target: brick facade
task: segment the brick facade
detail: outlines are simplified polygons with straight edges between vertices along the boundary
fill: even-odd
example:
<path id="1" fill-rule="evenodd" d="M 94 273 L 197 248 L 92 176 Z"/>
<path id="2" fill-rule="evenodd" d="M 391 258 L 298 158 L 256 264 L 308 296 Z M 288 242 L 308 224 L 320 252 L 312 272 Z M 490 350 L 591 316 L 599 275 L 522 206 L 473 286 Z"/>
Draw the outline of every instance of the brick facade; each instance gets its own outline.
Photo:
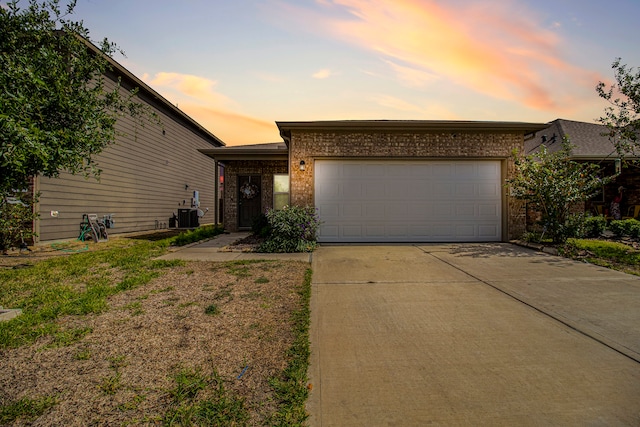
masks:
<path id="1" fill-rule="evenodd" d="M 503 180 L 513 176 L 514 166 L 511 156 L 515 148 L 522 153 L 524 142 L 523 131 L 486 131 L 450 132 L 434 131 L 416 132 L 350 131 L 324 131 L 292 130 L 289 145 L 291 192 L 291 203 L 304 206 L 312 206 L 314 202 L 314 161 L 318 159 L 357 158 L 381 159 L 467 159 L 471 160 L 486 159 L 502 159 L 502 168 Z M 525 231 L 526 217 L 523 203 L 508 196 L 505 189 L 503 208 L 503 236 L 508 240 L 519 236 Z M 305 163 L 305 171 L 299 171 L 299 164 L 302 159 Z"/>
<path id="2" fill-rule="evenodd" d="M 284 174 L 288 173 L 286 160 L 244 160 L 242 161 L 229 161 L 225 162 L 224 178 L 225 187 L 224 192 L 224 225 L 226 230 L 231 231 L 238 231 L 238 191 L 237 184 L 239 175 L 257 175 L 261 176 L 261 211 L 264 212 L 273 207 L 273 178 L 274 174 Z"/>

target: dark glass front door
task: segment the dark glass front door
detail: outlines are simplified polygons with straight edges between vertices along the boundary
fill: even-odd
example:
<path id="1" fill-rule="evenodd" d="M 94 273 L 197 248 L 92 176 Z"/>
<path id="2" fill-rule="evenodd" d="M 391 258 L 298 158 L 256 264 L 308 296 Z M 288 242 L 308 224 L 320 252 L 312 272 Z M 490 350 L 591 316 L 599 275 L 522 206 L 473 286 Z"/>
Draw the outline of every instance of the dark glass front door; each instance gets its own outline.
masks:
<path id="1" fill-rule="evenodd" d="M 238 178 L 238 213 L 239 217 L 238 224 L 239 228 L 251 228 L 254 219 L 261 214 L 261 177 L 254 175 L 250 176 L 246 175 L 240 175 Z"/>

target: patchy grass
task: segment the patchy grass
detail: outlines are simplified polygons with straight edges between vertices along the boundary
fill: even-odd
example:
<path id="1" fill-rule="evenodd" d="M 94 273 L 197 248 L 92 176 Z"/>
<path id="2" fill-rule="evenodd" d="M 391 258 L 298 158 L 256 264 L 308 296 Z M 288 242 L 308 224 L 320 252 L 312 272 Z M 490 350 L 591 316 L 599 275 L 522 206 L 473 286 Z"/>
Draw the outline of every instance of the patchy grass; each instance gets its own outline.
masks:
<path id="1" fill-rule="evenodd" d="M 169 240 L 115 239 L 90 250 L 43 260 L 21 268 L 0 271 L 0 305 L 21 308 L 24 315 L 0 324 L 0 351 L 3 367 L 0 371 L 0 425 L 68 425 L 80 418 L 89 425 L 300 425 L 305 421 L 306 373 L 309 357 L 308 321 L 311 274 L 306 263 L 263 261 L 216 263 L 154 261 L 169 245 Z"/>
<path id="2" fill-rule="evenodd" d="M 310 320 L 310 311 L 309 304 L 311 293 L 311 285 L 312 273 L 310 269 L 306 271 L 304 284 L 298 292 L 303 302 L 300 309 L 292 314 L 294 334 L 294 341 L 288 352 L 291 358 L 287 366 L 281 375 L 270 380 L 271 385 L 275 391 L 276 397 L 280 402 L 279 409 L 269 418 L 269 425 L 280 426 L 302 426 L 308 416 L 304 407 L 308 396 L 308 390 L 307 386 L 308 380 L 307 374 L 310 356 L 309 332 Z"/>
<path id="3" fill-rule="evenodd" d="M 246 425 L 249 418 L 249 413 L 242 398 L 235 393 L 226 389 L 223 380 L 214 368 L 211 374 L 206 375 L 197 369 L 183 369 L 174 376 L 174 387 L 167 391 L 172 400 L 169 408 L 163 420 L 163 424 L 167 426 L 233 426 Z"/>
<path id="4" fill-rule="evenodd" d="M 30 421 L 37 418 L 50 408 L 56 404 L 56 398 L 51 396 L 43 396 L 45 397 L 33 398 L 34 399 L 26 397 L 13 402 L 6 402 L 0 398 L 0 425 L 5 425 L 21 419 L 22 420 Z"/>
<path id="5" fill-rule="evenodd" d="M 91 314 L 98 314 L 108 309 L 107 299 L 112 295 L 144 285 L 161 274 L 160 270 L 174 267 L 180 264 L 154 261 L 151 259 L 164 253 L 168 244 L 166 241 L 152 242 L 140 242 L 133 245 L 121 240 L 110 248 L 104 250 L 79 253 L 67 256 L 48 259 L 24 269 L 0 271 L 0 307 L 22 308 L 22 315 L 10 322 L 0 322 L 0 349 L 16 347 L 31 343 L 44 336 L 54 336 L 57 345 L 66 345 L 85 335 L 88 331 L 62 329 L 57 320 L 64 316 L 79 316 Z"/>

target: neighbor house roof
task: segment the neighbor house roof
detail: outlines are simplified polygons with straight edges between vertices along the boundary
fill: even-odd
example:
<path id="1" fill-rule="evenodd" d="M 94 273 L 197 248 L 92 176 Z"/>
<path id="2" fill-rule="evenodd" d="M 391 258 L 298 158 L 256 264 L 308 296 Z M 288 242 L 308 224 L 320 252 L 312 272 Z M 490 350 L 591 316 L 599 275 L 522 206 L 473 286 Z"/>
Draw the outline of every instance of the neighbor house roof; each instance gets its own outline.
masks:
<path id="1" fill-rule="evenodd" d="M 548 124 L 546 128 L 537 132 L 525 141 L 525 154 L 530 154 L 535 153 L 543 144 L 549 152 L 556 152 L 562 148 L 562 140 L 566 137 L 573 146 L 572 153 L 572 158 L 576 159 L 595 160 L 600 160 L 608 158 L 614 159 L 619 157 L 616 149 L 608 135 L 609 131 L 606 126 L 592 123 L 575 121 L 563 119 L 556 119 Z"/>
<path id="2" fill-rule="evenodd" d="M 199 149 L 200 152 L 219 161 L 240 160 L 288 160 L 288 148 L 284 142 L 277 142 L 275 143 L 268 143 L 237 146 L 230 146 L 205 149 Z"/>
<path id="3" fill-rule="evenodd" d="M 425 120 L 343 120 L 339 121 L 310 121 L 276 122 L 282 137 L 287 143 L 290 139 L 292 130 L 351 131 L 450 131 L 470 131 L 474 132 L 491 131 L 517 131 L 525 134 L 535 132 L 546 127 L 546 124 L 536 123 L 514 122 L 480 121 L 447 121 Z"/>
<path id="4" fill-rule="evenodd" d="M 106 58 L 112 68 L 112 72 L 118 77 L 122 77 L 122 79 L 128 81 L 129 85 L 139 88 L 138 96 L 154 101 L 164 110 L 166 114 L 171 116 L 184 125 L 184 126 L 202 137 L 214 146 L 224 146 L 225 143 L 177 107 L 170 102 L 157 92 L 112 58 L 105 54 L 96 46 L 87 39 L 80 37 L 91 51 Z"/>

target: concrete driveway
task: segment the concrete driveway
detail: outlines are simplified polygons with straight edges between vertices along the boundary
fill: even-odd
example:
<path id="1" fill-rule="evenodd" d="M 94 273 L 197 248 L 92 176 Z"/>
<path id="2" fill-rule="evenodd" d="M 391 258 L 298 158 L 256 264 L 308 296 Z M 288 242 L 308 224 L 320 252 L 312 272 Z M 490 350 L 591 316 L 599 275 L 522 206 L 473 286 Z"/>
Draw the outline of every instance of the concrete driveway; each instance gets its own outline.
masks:
<path id="1" fill-rule="evenodd" d="M 321 246 L 313 255 L 313 278 L 311 335 L 312 349 L 310 380 L 312 387 L 308 404 L 311 426 L 536 425 L 576 425 L 583 426 L 640 425 L 640 278 L 506 244 L 433 245 L 411 246 Z"/>

